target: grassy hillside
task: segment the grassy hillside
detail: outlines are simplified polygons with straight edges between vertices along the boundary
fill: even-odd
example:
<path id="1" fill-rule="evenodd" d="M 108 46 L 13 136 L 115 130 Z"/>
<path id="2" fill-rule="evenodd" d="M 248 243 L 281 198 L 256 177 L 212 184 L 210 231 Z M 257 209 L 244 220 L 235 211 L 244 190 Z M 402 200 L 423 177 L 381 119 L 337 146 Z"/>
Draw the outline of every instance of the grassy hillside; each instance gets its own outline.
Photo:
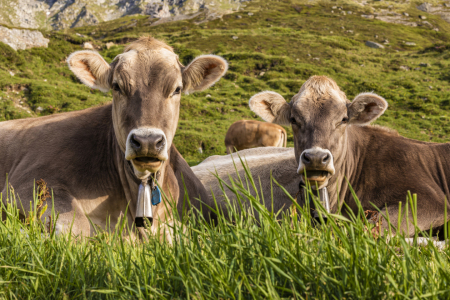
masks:
<path id="1" fill-rule="evenodd" d="M 268 1 L 248 2 L 244 10 L 213 21 L 198 24 L 205 16 L 190 20 L 151 26 L 156 21 L 143 16 L 131 16 L 101 24 L 95 27 L 84 27 L 58 32 L 46 32 L 51 41 L 48 49 L 34 49 L 17 52 L 0 43 L 0 120 L 48 114 L 79 109 L 107 103 L 112 96 L 82 86 L 66 67 L 64 60 L 70 52 L 81 49 L 82 42 L 91 41 L 109 61 L 122 51 L 124 44 L 140 36 L 150 34 L 171 44 L 185 64 L 197 55 L 211 53 L 223 56 L 229 61 L 230 69 L 226 76 L 210 90 L 192 95 L 183 95 L 181 115 L 175 143 L 190 164 L 195 164 L 211 154 L 225 154 L 224 137 L 228 126 L 236 120 L 257 118 L 247 107 L 248 100 L 252 95 L 263 90 L 273 90 L 290 99 L 309 76 L 319 74 L 334 78 L 350 98 L 361 92 L 374 91 L 387 99 L 390 107 L 378 123 L 398 130 L 402 135 L 427 141 L 443 142 L 448 140 L 450 132 L 450 88 L 449 83 L 450 25 L 438 17 L 417 10 L 412 3 L 393 6 L 399 12 L 408 12 L 411 19 L 418 20 L 419 15 L 426 16 L 430 26 L 411 27 L 362 18 L 361 14 L 370 13 L 372 7 L 325 1 L 310 5 L 294 1 Z M 368 40 L 378 42 L 389 41 L 383 49 L 372 49 L 363 44 Z M 380 8 L 388 8 L 390 1 L 372 2 Z M 118 44 L 108 50 L 104 47 L 108 41 Z M 420 67 L 419 63 L 427 63 L 428 67 Z M 292 146 L 292 135 L 287 140 Z M 198 148 L 203 148 L 203 154 L 198 153 Z"/>

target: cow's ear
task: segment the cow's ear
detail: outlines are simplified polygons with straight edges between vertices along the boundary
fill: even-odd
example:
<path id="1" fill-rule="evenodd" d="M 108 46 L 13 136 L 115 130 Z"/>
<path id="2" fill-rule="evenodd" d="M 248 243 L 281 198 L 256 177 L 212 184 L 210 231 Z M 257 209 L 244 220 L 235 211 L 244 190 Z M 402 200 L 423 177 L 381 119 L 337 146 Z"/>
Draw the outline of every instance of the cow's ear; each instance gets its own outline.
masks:
<path id="1" fill-rule="evenodd" d="M 368 124 L 372 122 L 382 115 L 388 106 L 388 104 L 386 100 L 380 96 L 373 93 L 361 93 L 356 97 L 348 107 L 348 111 L 349 123 L 353 124 L 364 125 Z"/>
<path id="2" fill-rule="evenodd" d="M 203 55 L 194 59 L 187 67 L 183 68 L 182 78 L 183 80 L 183 91 L 187 93 L 191 92 L 200 91 L 204 90 L 208 88 L 218 81 L 226 72 L 228 68 L 227 62 L 221 57 L 213 55 Z"/>
<path id="3" fill-rule="evenodd" d="M 98 89 L 106 93 L 110 88 L 108 80 L 111 69 L 110 65 L 103 59 L 103 57 L 96 52 L 92 51 L 78 51 L 73 53 L 68 57 L 67 62 L 70 70 L 78 77 L 80 81 L 86 85 L 91 88 Z"/>
<path id="4" fill-rule="evenodd" d="M 290 125 L 290 111 L 291 107 L 281 95 L 275 92 L 268 91 L 264 91 L 255 95 L 250 99 L 249 104 L 250 109 L 254 112 L 265 121 L 282 125 Z"/>

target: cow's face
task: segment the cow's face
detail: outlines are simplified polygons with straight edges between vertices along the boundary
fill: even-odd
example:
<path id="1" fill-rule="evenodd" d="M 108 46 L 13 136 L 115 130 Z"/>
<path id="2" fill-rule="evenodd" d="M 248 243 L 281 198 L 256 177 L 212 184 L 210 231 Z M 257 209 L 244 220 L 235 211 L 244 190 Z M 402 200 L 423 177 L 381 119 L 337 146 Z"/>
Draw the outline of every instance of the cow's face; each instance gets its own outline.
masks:
<path id="1" fill-rule="evenodd" d="M 211 55 L 200 56 L 185 68 L 179 61 L 178 57 L 169 46 L 162 42 L 152 38 L 142 38 L 126 47 L 123 54 L 118 55 L 111 64 L 107 64 L 105 60 L 97 53 L 92 51 L 81 51 L 73 53 L 68 59 L 69 67 L 81 81 L 90 87 L 104 91 L 113 90 L 113 106 L 112 115 L 116 139 L 127 160 L 131 161 L 137 177 L 143 179 L 158 171 L 168 158 L 168 152 L 175 134 L 179 116 L 180 100 L 182 91 L 188 92 L 204 90 L 212 85 L 224 75 L 227 69 L 227 64 L 225 60 L 219 57 Z"/>
<path id="2" fill-rule="evenodd" d="M 381 97 L 375 94 L 369 93 L 360 94 L 350 103 L 334 81 L 324 76 L 313 76 L 302 86 L 298 94 L 294 96 L 289 104 L 284 99 L 281 95 L 273 92 L 264 92 L 257 94 L 250 99 L 250 108 L 257 114 L 266 121 L 286 125 L 291 125 L 293 130 L 295 151 L 296 158 L 299 165 L 298 172 L 305 182 L 304 173 L 314 189 L 327 186 L 330 179 L 336 172 L 336 162 L 343 162 L 347 149 L 347 129 L 351 126 L 361 126 L 369 124 L 381 115 L 387 107 L 387 102 Z"/>

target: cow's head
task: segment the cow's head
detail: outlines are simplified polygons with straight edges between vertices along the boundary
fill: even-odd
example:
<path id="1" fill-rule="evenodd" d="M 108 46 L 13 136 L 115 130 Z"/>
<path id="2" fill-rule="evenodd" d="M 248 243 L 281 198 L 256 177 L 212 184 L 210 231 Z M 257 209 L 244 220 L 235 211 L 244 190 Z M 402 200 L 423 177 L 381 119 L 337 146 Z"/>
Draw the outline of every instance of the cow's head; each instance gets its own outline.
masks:
<path id="1" fill-rule="evenodd" d="M 298 172 L 303 178 L 305 172 L 313 188 L 321 188 L 327 186 L 329 179 L 336 173 L 336 162 L 343 162 L 347 148 L 347 133 L 350 126 L 364 126 L 378 118 L 387 109 L 387 102 L 381 97 L 372 93 L 361 93 L 351 102 L 347 100 L 346 96 L 332 79 L 322 76 L 313 76 L 304 83 L 300 90 L 289 103 L 278 93 L 266 91 L 255 95 L 251 98 L 249 104 L 251 109 L 265 121 L 285 125 L 291 125 L 293 130 L 295 151 L 296 158 L 299 165 Z"/>
<path id="2" fill-rule="evenodd" d="M 224 75 L 227 69 L 227 62 L 220 57 L 212 55 L 204 55 L 196 58 L 186 68 L 182 65 L 171 47 L 162 42 L 151 37 L 144 37 L 132 43 L 125 48 L 123 53 L 118 55 L 110 65 L 97 53 L 93 51 L 79 51 L 70 55 L 67 60 L 69 67 L 80 80 L 89 87 L 103 91 L 113 90 L 113 103 L 112 116 L 116 138 L 121 149 L 125 154 L 126 159 L 131 161 L 137 177 L 143 179 L 156 172 L 161 168 L 163 162 L 168 159 L 168 151 L 172 143 L 178 123 L 181 92 L 191 92 L 204 90 L 212 85 Z"/>

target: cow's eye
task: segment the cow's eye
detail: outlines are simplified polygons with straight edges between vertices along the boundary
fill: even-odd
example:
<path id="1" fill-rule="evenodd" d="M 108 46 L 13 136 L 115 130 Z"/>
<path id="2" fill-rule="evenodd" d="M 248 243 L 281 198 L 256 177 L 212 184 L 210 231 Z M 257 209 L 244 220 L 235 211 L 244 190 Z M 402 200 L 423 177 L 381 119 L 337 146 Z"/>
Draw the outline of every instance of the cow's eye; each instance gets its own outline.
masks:
<path id="1" fill-rule="evenodd" d="M 294 117 L 291 117 L 290 119 L 290 123 L 293 125 L 297 125 L 297 123 Z"/>
<path id="2" fill-rule="evenodd" d="M 342 120 L 342 123 L 345 123 L 343 124 L 348 123 L 349 120 L 348 117 L 344 117 Z"/>
<path id="3" fill-rule="evenodd" d="M 112 89 L 115 91 L 120 92 L 121 90 L 120 89 L 120 85 L 119 87 L 118 82 L 117 84 L 116 82 L 112 84 Z"/>
<path id="4" fill-rule="evenodd" d="M 181 93 L 181 87 L 177 87 L 175 91 L 173 92 L 173 96 Z"/>

